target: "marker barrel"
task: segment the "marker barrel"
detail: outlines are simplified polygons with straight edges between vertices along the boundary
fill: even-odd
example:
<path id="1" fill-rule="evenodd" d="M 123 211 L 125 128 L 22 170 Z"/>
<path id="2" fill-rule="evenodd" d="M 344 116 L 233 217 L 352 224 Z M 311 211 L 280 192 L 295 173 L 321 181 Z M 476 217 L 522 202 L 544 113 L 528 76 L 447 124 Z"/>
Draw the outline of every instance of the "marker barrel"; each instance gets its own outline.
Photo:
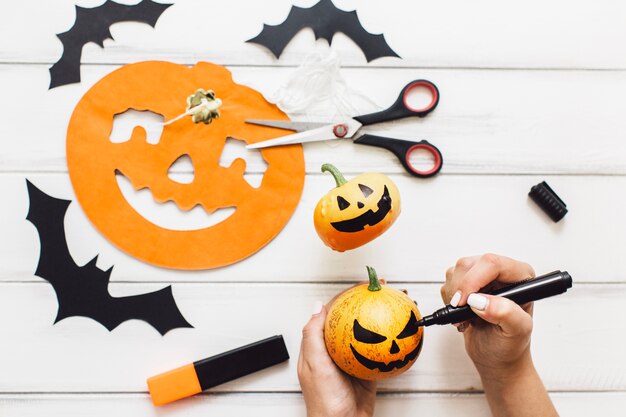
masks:
<path id="1" fill-rule="evenodd" d="M 557 295 L 565 292 L 572 287 L 572 278 L 568 272 L 564 271 L 554 271 L 554 272 L 535 278 L 501 288 L 490 293 L 490 294 L 507 298 L 519 304 L 524 304 L 530 302 Z M 458 323 L 476 317 L 476 315 L 469 305 L 456 308 L 448 305 L 443 308 L 438 310 L 431 315 L 423 318 L 422 323 L 425 327 L 436 324 L 440 325 Z"/>
<path id="2" fill-rule="evenodd" d="M 149 378 L 147 382 L 154 405 L 158 406 L 193 395 L 212 387 L 269 367 L 288 360 L 289 356 L 282 336 L 275 336 L 208 358 L 207 358 Z"/>

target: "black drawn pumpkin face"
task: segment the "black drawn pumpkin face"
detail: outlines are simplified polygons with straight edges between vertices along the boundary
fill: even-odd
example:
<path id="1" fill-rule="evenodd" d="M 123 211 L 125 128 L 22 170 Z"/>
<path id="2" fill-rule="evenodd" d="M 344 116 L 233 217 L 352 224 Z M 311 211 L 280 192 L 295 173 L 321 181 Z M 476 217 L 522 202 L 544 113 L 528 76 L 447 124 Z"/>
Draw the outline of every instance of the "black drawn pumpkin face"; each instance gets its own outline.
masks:
<path id="1" fill-rule="evenodd" d="M 396 370 L 401 370 L 415 360 L 419 354 L 422 346 L 423 338 L 419 337 L 419 342 L 415 345 L 415 337 L 419 330 L 415 313 L 411 311 L 409 319 L 403 329 L 397 334 L 391 334 L 387 336 L 380 334 L 361 325 L 357 319 L 354 320 L 353 327 L 354 342 L 350 344 L 351 351 L 355 358 L 361 365 L 370 370 L 377 370 L 384 373 L 392 372 Z M 381 356 L 385 359 L 380 361 Z"/>
<path id="2" fill-rule="evenodd" d="M 385 175 L 376 173 L 367 173 L 358 176 L 333 189 L 324 197 L 320 201 L 315 209 L 314 222 L 319 235 L 326 244 L 335 250 L 342 251 L 356 248 L 374 239 L 388 229 L 397 218 L 400 212 L 400 199 L 398 190 L 394 183 Z"/>

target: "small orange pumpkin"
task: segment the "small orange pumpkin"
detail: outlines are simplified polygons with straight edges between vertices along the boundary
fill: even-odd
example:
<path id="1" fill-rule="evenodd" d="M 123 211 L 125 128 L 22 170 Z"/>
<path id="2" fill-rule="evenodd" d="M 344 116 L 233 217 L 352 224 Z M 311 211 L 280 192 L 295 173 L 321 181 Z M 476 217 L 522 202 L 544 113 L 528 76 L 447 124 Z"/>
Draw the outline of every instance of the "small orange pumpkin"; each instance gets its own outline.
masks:
<path id="1" fill-rule="evenodd" d="M 341 252 L 359 247 L 371 241 L 386 231 L 395 221 L 400 213 L 400 199 L 398 190 L 394 183 L 384 174 L 376 173 L 365 173 L 347 181 L 338 169 L 330 164 L 324 164 L 321 171 L 331 173 L 335 179 L 337 187 L 327 193 L 318 203 L 314 212 L 314 222 L 317 233 L 325 244 L 335 250 Z"/>
<path id="2" fill-rule="evenodd" d="M 423 327 L 417 326 L 421 316 L 416 304 L 403 292 L 380 284 L 374 269 L 368 266 L 369 284 L 362 284 L 351 288 L 340 294 L 331 305 L 325 323 L 324 335 L 326 347 L 333 361 L 345 372 L 357 378 L 368 380 L 379 380 L 391 378 L 404 372 L 411 367 L 419 355 L 423 344 Z"/>

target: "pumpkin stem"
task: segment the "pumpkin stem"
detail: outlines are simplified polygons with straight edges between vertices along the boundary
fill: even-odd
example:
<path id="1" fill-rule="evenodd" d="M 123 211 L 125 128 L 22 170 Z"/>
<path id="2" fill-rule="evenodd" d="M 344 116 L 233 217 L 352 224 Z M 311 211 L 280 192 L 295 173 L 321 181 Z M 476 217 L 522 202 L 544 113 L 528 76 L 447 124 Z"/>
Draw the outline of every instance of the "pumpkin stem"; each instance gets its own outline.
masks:
<path id="1" fill-rule="evenodd" d="M 328 163 L 322 165 L 321 170 L 323 172 L 328 172 L 332 174 L 336 182 L 337 186 L 338 187 L 339 187 L 347 183 L 347 181 L 340 171 L 333 165 Z"/>
<path id="2" fill-rule="evenodd" d="M 374 268 L 367 265 L 367 269 L 369 277 L 369 283 L 368 290 L 373 292 L 376 291 L 380 291 L 382 288 L 378 279 L 377 274 Z"/>

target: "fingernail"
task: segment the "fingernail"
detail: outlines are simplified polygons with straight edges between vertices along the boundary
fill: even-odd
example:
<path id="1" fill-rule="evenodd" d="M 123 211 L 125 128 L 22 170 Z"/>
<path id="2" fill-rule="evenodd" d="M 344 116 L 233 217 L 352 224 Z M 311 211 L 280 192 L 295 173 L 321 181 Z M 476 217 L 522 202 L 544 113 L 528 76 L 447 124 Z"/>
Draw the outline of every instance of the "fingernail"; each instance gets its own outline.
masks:
<path id="1" fill-rule="evenodd" d="M 484 311 L 486 309 L 488 302 L 488 298 L 482 295 L 475 293 L 469 295 L 467 303 L 472 307 L 480 311 Z"/>
<path id="2" fill-rule="evenodd" d="M 322 310 L 323 304 L 320 300 L 314 302 L 312 310 L 312 315 L 316 315 L 320 313 Z"/>
<path id="3" fill-rule="evenodd" d="M 460 301 L 462 295 L 461 291 L 457 291 L 453 296 L 450 302 L 450 305 L 453 307 L 457 307 Z"/>
<path id="4" fill-rule="evenodd" d="M 461 323 L 454 323 L 452 324 L 454 327 L 458 327 L 457 328 L 461 326 Z"/>

